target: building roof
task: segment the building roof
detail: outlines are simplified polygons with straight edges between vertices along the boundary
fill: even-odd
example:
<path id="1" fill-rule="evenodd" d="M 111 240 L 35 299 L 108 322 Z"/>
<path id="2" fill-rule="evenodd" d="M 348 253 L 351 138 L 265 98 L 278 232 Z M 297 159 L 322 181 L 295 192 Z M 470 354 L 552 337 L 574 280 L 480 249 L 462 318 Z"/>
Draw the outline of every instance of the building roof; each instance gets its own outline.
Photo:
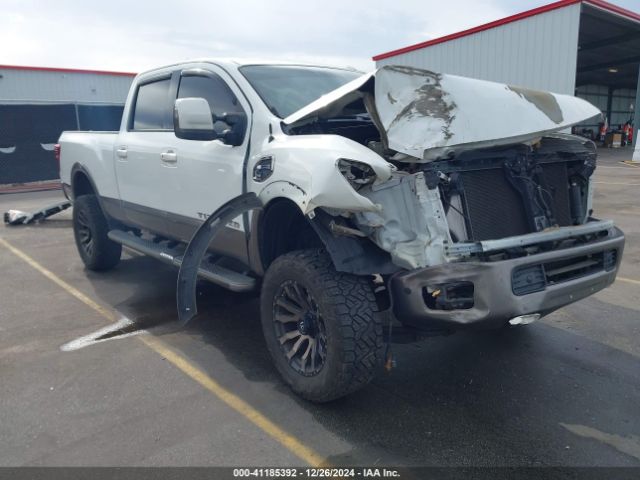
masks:
<path id="1" fill-rule="evenodd" d="M 0 65 L 0 69 L 26 70 L 31 71 L 56 72 L 67 73 L 94 74 L 118 76 L 135 76 L 136 73 L 99 70 L 64 68 L 45 67 L 33 66 Z"/>
<path id="2" fill-rule="evenodd" d="M 586 4 L 626 18 L 635 21 L 640 22 L 640 14 L 623 8 L 602 0 L 562 0 L 517 14 L 459 32 L 387 52 L 376 55 L 372 59 L 376 61 L 388 58 L 453 40 L 478 33 L 544 13 L 580 3 Z"/>

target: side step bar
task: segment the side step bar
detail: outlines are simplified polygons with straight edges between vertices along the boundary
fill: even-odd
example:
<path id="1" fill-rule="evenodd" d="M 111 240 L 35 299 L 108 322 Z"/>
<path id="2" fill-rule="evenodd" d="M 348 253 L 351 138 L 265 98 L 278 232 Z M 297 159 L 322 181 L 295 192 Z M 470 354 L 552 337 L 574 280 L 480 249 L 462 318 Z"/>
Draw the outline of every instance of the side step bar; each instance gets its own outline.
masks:
<path id="1" fill-rule="evenodd" d="M 113 241 L 145 255 L 149 256 L 169 264 L 179 267 L 182 265 L 184 249 L 180 248 L 170 248 L 164 245 L 148 240 L 143 239 L 127 232 L 120 230 L 112 230 L 108 232 L 108 237 Z M 254 290 L 256 286 L 256 280 L 253 278 L 218 265 L 208 262 L 206 256 L 198 269 L 198 276 L 235 292 L 244 292 Z"/>

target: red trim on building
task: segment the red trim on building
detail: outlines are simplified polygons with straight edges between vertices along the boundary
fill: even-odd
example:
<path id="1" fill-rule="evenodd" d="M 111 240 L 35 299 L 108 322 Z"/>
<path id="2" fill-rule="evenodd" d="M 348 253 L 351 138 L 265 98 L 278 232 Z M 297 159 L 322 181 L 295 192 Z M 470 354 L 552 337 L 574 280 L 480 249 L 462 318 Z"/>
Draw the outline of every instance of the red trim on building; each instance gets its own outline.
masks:
<path id="1" fill-rule="evenodd" d="M 133 76 L 137 75 L 136 73 L 124 72 L 120 72 L 97 70 L 62 68 L 47 67 L 27 66 L 4 65 L 0 65 L 0 69 L 26 70 L 33 71 L 58 72 L 65 73 L 72 73 L 95 74 L 105 75 L 122 76 Z"/>
<path id="2" fill-rule="evenodd" d="M 536 8 L 491 22 L 459 32 L 423 42 L 380 54 L 371 58 L 376 61 L 410 52 L 453 40 L 491 29 L 548 12 L 579 3 L 583 3 L 597 7 L 628 18 L 636 21 L 640 21 L 640 14 L 631 11 L 610 3 L 603 0 L 561 0 L 556 2 Z"/>
<path id="3" fill-rule="evenodd" d="M 640 14 L 624 8 L 618 6 L 603 0 L 584 0 L 584 3 L 615 13 L 627 18 L 640 22 Z"/>

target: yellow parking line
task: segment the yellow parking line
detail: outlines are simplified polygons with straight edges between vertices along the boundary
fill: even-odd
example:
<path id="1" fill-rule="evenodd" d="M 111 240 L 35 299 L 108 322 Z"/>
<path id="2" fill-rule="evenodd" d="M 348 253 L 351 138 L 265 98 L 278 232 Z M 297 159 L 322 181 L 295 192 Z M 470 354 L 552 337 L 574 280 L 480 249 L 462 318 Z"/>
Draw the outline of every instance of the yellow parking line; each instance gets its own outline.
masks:
<path id="1" fill-rule="evenodd" d="M 638 168 L 640 166 L 638 165 L 630 162 L 633 162 L 629 160 L 625 160 L 627 161 L 620 161 L 619 163 L 628 167 Z"/>
<path id="2" fill-rule="evenodd" d="M 52 272 L 41 265 L 25 253 L 8 243 L 7 241 L 0 237 L 0 245 L 2 245 L 39 272 L 65 290 L 70 294 L 100 314 L 111 322 L 117 321 L 118 319 L 115 313 L 101 306 L 84 294 L 67 283 Z"/>
<path id="3" fill-rule="evenodd" d="M 169 361 L 187 375 L 216 396 L 230 407 L 239 413 L 277 441 L 294 454 L 309 464 L 316 466 L 325 465 L 324 458 L 290 434 L 286 432 L 245 401 L 222 386 L 211 377 L 169 348 L 156 338 L 150 336 L 136 337 Z"/>
<path id="4" fill-rule="evenodd" d="M 314 466 L 326 465 L 323 457 L 298 439 L 281 428 L 245 401 L 219 384 L 218 382 L 180 355 L 155 338 L 139 336 L 138 339 L 214 395 L 228 406 L 240 414 L 278 442 L 296 456 L 308 464 Z M 35 260 L 0 237 L 0 244 L 70 294 L 111 322 L 117 321 L 117 317 L 114 312 L 101 306 L 74 287 L 40 264 Z"/>
<path id="5" fill-rule="evenodd" d="M 619 276 L 615 279 L 623 282 L 632 283 L 630 284 L 640 285 L 640 281 L 639 280 L 631 279 Z"/>

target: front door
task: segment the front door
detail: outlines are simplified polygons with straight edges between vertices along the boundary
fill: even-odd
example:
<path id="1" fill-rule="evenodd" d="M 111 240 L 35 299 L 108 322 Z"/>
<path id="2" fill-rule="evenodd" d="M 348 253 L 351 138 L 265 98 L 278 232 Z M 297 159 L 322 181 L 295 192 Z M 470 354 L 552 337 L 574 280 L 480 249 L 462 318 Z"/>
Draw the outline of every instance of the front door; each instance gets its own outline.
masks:
<path id="1" fill-rule="evenodd" d="M 225 203 L 242 193 L 243 167 L 246 154 L 248 134 L 246 132 L 243 145 L 237 146 L 226 145 L 221 139 L 207 141 L 181 139 L 174 136 L 171 146 L 177 157 L 171 187 L 180 200 L 166 205 L 168 215 L 169 229 L 174 228 L 176 237 L 189 240 L 198 224 L 188 219 L 203 220 Z M 220 117 L 225 113 L 240 113 L 249 114 L 248 104 L 244 108 L 240 99 L 242 93 L 233 91 L 231 83 L 225 81 L 226 73 L 213 65 L 203 69 L 183 70 L 180 74 L 176 98 L 203 98 L 207 100 L 214 118 Z M 244 228 L 242 220 L 238 219 L 227 226 L 238 234 L 235 235 L 227 231 L 221 237 L 231 236 L 241 243 L 244 249 Z M 230 127 L 218 121 L 214 126 L 219 133 Z M 224 250 L 233 245 L 226 245 L 215 242 Z"/>
<path id="2" fill-rule="evenodd" d="M 242 193 L 243 167 L 248 145 L 249 131 L 240 146 L 227 145 L 221 140 L 187 140 L 176 137 L 173 128 L 173 105 L 176 98 L 198 97 L 207 99 L 213 115 L 219 117 L 226 113 L 243 113 L 250 116 L 250 108 L 243 95 L 225 72 L 213 64 L 206 67 L 173 72 L 171 77 L 140 85 L 134 104 L 130 129 L 121 133 L 116 148 L 116 166 L 121 198 L 131 222 L 180 241 L 188 241 L 201 223 L 223 204 Z M 247 253 L 244 223 L 238 216 L 214 240 L 211 247 L 220 253 L 245 260 Z M 215 127 L 220 133 L 229 127 L 222 122 L 216 122 Z"/>

